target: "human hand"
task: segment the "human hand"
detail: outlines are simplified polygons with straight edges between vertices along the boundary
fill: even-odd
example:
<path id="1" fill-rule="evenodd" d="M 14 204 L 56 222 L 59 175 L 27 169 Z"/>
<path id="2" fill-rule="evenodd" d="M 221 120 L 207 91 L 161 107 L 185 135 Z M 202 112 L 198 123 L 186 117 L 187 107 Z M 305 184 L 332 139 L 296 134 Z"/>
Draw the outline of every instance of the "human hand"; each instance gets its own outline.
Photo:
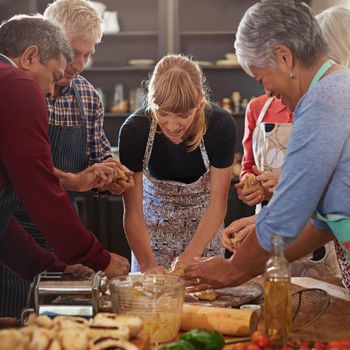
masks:
<path id="1" fill-rule="evenodd" d="M 253 224 L 249 224 L 234 234 L 234 240 L 231 239 L 231 243 L 233 248 L 233 251 L 237 251 L 243 242 L 248 236 L 250 234 L 255 231 L 255 223 L 251 223 Z"/>
<path id="2" fill-rule="evenodd" d="M 230 260 L 226 259 L 221 256 L 213 256 L 215 257 L 201 259 L 197 258 L 195 262 L 186 267 L 184 276 L 186 288 L 186 292 L 194 292 L 206 289 L 216 289 L 220 288 L 227 287 L 233 284 L 233 275 L 231 272 L 231 265 Z"/>
<path id="3" fill-rule="evenodd" d="M 168 273 L 174 276 L 181 276 L 184 274 L 184 270 L 185 266 L 182 261 L 181 262 L 179 257 L 176 257 L 173 261 L 169 270 Z"/>
<path id="4" fill-rule="evenodd" d="M 77 191 L 84 192 L 92 189 L 93 188 L 99 189 L 103 187 L 112 182 L 115 173 L 114 169 L 109 166 L 105 165 L 102 163 L 96 163 L 87 168 L 81 172 L 74 174 L 76 178 L 75 180 L 76 184 Z"/>
<path id="5" fill-rule="evenodd" d="M 232 239 L 233 237 L 238 245 L 239 242 L 239 244 L 244 240 L 245 236 L 243 236 L 248 226 L 255 223 L 255 221 L 256 215 L 251 215 L 253 216 L 246 217 L 233 221 L 229 226 L 225 228 L 221 236 L 221 242 L 223 246 L 227 249 L 232 252 L 238 248 L 233 244 Z"/>
<path id="6" fill-rule="evenodd" d="M 277 170 L 272 172 L 268 171 L 261 171 L 257 168 L 253 166 L 253 171 L 257 177 L 256 178 L 261 184 L 264 190 L 265 198 L 266 199 L 270 199 L 272 196 L 274 190 L 278 183 L 280 174 L 280 171 Z"/>
<path id="7" fill-rule="evenodd" d="M 72 274 L 80 276 L 85 275 L 90 275 L 95 272 L 94 271 L 94 270 L 84 265 L 80 264 L 76 264 L 72 265 L 67 265 L 66 269 L 64 271 L 65 274 Z"/>
<path id="8" fill-rule="evenodd" d="M 256 179 L 254 174 L 246 174 L 246 175 L 239 183 L 235 185 L 235 187 L 237 191 L 238 198 L 243 201 L 246 205 L 252 206 L 257 204 L 264 200 L 264 194 L 263 189 L 260 184 Z M 248 183 L 248 175 L 250 180 Z"/>
<path id="9" fill-rule="evenodd" d="M 111 261 L 107 267 L 104 271 L 107 277 L 110 278 L 127 275 L 130 269 L 130 265 L 128 259 L 117 254 L 113 253 L 110 252 L 111 257 Z"/>
<path id="10" fill-rule="evenodd" d="M 147 274 L 167 274 L 167 270 L 163 267 L 159 265 L 152 265 L 143 270 L 144 273 Z"/>
<path id="11" fill-rule="evenodd" d="M 115 176 L 112 182 L 99 190 L 105 191 L 107 190 L 113 194 L 118 195 L 134 187 L 135 186 L 133 178 L 133 172 L 119 162 L 119 161 L 112 158 L 108 158 L 102 163 L 111 167 L 115 170 Z"/>

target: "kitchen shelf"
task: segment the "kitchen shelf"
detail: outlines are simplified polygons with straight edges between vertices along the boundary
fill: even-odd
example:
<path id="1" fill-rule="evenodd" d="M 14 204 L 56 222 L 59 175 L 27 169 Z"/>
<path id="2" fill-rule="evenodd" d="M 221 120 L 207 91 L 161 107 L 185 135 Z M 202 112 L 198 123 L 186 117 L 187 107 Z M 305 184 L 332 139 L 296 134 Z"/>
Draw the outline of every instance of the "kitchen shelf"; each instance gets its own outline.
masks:
<path id="1" fill-rule="evenodd" d="M 83 71 L 86 72 L 110 72 L 129 71 L 150 71 L 155 67 L 153 66 L 144 66 L 140 65 L 136 66 L 116 66 L 115 67 L 109 66 L 93 67 L 87 68 Z"/>
<path id="2" fill-rule="evenodd" d="M 121 32 L 113 33 L 107 33 L 103 34 L 103 38 L 102 40 L 107 37 L 111 37 L 115 38 L 118 37 L 123 37 L 142 36 L 157 36 L 160 34 L 156 31 L 119 31 Z"/>
<path id="3" fill-rule="evenodd" d="M 217 36 L 228 35 L 233 37 L 235 34 L 235 32 L 231 31 L 183 31 L 179 33 L 181 34 L 179 35 L 186 36 L 209 36 L 207 35 L 213 36 Z"/>
<path id="4" fill-rule="evenodd" d="M 212 66 L 206 65 L 201 66 L 200 64 L 201 69 L 204 70 L 242 70 L 242 67 L 240 66 L 234 66 L 236 65 L 229 66 L 211 65 Z"/>
<path id="5" fill-rule="evenodd" d="M 129 71 L 150 71 L 154 69 L 154 66 L 143 66 L 139 65 L 141 66 L 129 66 L 107 67 L 94 67 L 87 68 L 83 71 L 85 72 L 108 72 Z M 200 64 L 201 69 L 204 70 L 242 70 L 241 66 L 227 66 L 211 65 L 209 66 L 205 65 L 201 66 Z"/>

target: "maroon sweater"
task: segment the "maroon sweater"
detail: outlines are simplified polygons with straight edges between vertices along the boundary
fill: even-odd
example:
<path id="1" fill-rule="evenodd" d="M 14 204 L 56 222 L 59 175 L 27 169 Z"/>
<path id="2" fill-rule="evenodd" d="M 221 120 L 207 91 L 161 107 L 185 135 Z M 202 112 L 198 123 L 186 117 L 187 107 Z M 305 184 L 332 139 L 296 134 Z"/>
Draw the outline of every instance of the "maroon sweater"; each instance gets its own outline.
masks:
<path id="1" fill-rule="evenodd" d="M 93 235 L 82 224 L 66 193 L 60 186 L 57 178 L 54 174 L 47 133 L 48 127 L 47 109 L 43 94 L 38 84 L 19 69 L 0 62 L 0 188 L 9 180 L 32 221 L 46 237 L 59 259 L 68 264 L 81 263 L 97 270 L 104 270 L 110 262 L 110 255 L 100 244 Z M 62 266 L 53 255 L 38 247 L 35 242 L 21 227 L 13 217 L 0 243 L 0 261 L 23 276 L 29 278 L 46 269 L 58 270 Z"/>

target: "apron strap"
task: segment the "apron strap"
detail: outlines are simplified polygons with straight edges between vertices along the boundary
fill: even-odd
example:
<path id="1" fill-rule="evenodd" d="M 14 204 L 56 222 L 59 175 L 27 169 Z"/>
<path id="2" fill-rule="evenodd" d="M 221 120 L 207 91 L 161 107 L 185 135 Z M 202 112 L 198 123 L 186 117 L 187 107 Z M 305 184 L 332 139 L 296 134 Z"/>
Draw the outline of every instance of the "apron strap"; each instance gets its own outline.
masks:
<path id="1" fill-rule="evenodd" d="M 150 158 L 152 151 L 155 135 L 157 126 L 157 122 L 155 118 L 152 118 L 149 134 L 143 160 L 143 171 L 147 171 L 148 166 Z M 202 139 L 200 145 L 200 150 L 201 154 L 206 170 L 207 171 L 208 171 L 210 167 L 210 163 L 209 158 L 207 154 L 203 138 Z"/>
<path id="2" fill-rule="evenodd" d="M 13 61 L 11 60 L 6 56 L 0 53 L 0 60 L 1 62 L 9 64 L 15 67 L 17 67 Z"/>
<path id="3" fill-rule="evenodd" d="M 344 250 L 347 255 L 348 260 L 350 263 L 350 240 L 349 236 L 350 228 L 350 218 L 342 215 L 333 214 L 329 214 L 324 216 L 322 215 L 316 209 L 316 218 L 321 221 L 327 223 L 330 228 L 337 239 L 340 245 Z"/>
<path id="4" fill-rule="evenodd" d="M 256 124 L 260 124 L 262 121 L 265 115 L 267 110 L 274 99 L 275 97 L 273 96 L 269 98 L 268 98 L 265 103 L 259 114 Z"/>
<path id="5" fill-rule="evenodd" d="M 314 76 L 312 80 L 308 89 L 309 92 L 312 88 L 313 88 L 326 72 L 330 67 L 336 63 L 334 60 L 330 59 L 328 59 L 323 63 Z"/>
<path id="6" fill-rule="evenodd" d="M 203 137 L 200 144 L 200 149 L 202 158 L 207 172 L 208 170 L 209 172 L 210 164 L 210 163 L 208 155 L 206 151 L 204 140 Z"/>
<path id="7" fill-rule="evenodd" d="M 152 121 L 150 127 L 147 143 L 144 155 L 143 163 L 143 167 L 144 171 L 147 170 L 153 146 L 154 139 L 156 131 L 157 125 L 156 119 L 153 117 L 152 116 Z"/>

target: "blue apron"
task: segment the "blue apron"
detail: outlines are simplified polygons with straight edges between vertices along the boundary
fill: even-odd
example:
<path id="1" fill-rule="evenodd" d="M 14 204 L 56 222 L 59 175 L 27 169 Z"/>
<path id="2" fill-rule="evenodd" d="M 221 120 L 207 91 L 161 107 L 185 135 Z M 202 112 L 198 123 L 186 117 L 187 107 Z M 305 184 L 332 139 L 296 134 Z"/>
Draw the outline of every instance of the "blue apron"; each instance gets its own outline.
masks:
<path id="1" fill-rule="evenodd" d="M 51 150 L 54 167 L 67 172 L 77 173 L 85 169 L 88 165 L 88 158 L 86 149 L 87 145 L 87 140 L 86 115 L 84 111 L 83 103 L 77 88 L 73 80 L 72 86 L 79 108 L 81 120 L 80 126 L 69 126 L 49 125 L 48 133 L 51 144 Z M 5 317 L 18 317 L 25 306 L 30 286 L 30 282 L 17 276 L 10 270 L 4 267 L 0 266 L 0 316 Z M 16 216 L 20 223 L 25 229 L 42 247 L 48 250 L 52 250 L 49 245 L 46 239 L 32 223 L 23 208 L 22 208 L 16 211 Z M 12 204 L 11 208 L 17 209 L 18 202 L 12 203 L 16 198 L 15 194 L 6 194 L 6 200 Z M 68 192 L 73 205 L 77 208 L 75 198 L 77 193 L 73 192 Z M 0 192 L 0 203 L 4 202 Z"/>

